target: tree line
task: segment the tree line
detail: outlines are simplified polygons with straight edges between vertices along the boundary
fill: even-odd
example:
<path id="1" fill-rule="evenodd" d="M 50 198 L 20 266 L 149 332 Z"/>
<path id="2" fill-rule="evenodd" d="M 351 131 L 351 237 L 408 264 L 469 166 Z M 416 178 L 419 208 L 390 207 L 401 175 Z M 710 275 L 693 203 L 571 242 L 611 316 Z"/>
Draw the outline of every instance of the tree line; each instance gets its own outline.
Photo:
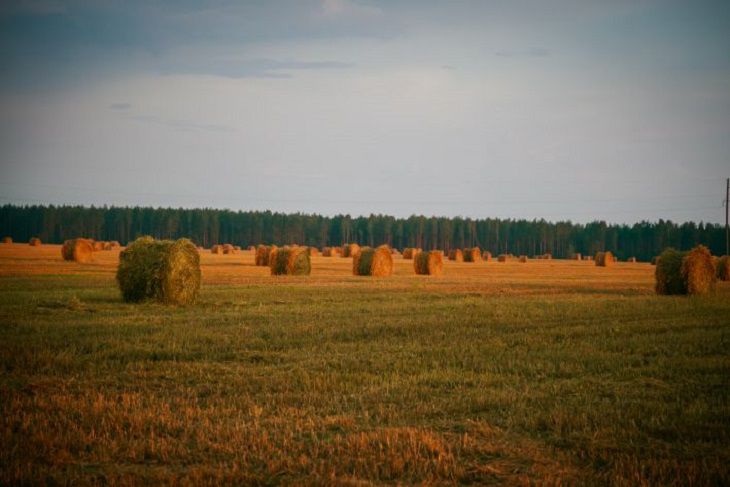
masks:
<path id="1" fill-rule="evenodd" d="M 412 216 L 404 218 L 382 215 L 359 216 L 339 215 L 331 217 L 299 213 L 289 214 L 266 211 L 234 211 L 230 210 L 136 207 L 100 207 L 37 205 L 5 205 L 0 208 L 0 233 L 22 243 L 33 237 L 39 237 L 43 242 L 60 243 L 67 239 L 82 236 L 99 240 L 115 240 L 124 244 L 142 235 L 171 239 L 185 237 L 206 248 L 217 243 L 229 243 L 243 247 L 260 244 L 298 244 L 318 247 L 337 246 L 350 242 L 373 246 L 385 243 L 397 248 L 412 247 L 446 250 L 477 246 L 494 254 L 505 253 L 532 255 L 550 253 L 559 258 L 569 257 L 575 252 L 591 255 L 598 251 L 611 250 L 621 259 L 634 256 L 641 260 L 648 260 L 666 248 L 688 249 L 698 244 L 705 244 L 716 256 L 725 252 L 725 229 L 720 224 L 687 222 L 679 224 L 670 221 L 642 222 L 631 225 L 608 224 L 602 221 L 580 224 L 568 221 L 550 222 L 543 220 Z"/>

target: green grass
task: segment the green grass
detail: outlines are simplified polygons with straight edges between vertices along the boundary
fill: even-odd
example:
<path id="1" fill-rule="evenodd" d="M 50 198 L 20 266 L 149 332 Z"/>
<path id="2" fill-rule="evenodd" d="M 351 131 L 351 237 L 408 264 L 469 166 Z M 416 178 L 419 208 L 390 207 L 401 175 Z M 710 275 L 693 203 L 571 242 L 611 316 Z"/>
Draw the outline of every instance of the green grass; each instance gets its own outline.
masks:
<path id="1" fill-rule="evenodd" d="M 197 305 L 185 307 L 121 303 L 117 288 L 106 278 L 35 277 L 0 278 L 0 435 L 0 484 L 61 482 L 238 483 L 479 483 L 523 483 L 545 481 L 585 484 L 714 485 L 730 483 L 730 304 L 727 291 L 705 298 L 661 297 L 640 293 L 596 296 L 588 292 L 526 297 L 434 292 L 417 286 L 394 289 L 364 285 L 345 288 L 309 285 L 295 279 L 250 286 L 204 286 Z"/>

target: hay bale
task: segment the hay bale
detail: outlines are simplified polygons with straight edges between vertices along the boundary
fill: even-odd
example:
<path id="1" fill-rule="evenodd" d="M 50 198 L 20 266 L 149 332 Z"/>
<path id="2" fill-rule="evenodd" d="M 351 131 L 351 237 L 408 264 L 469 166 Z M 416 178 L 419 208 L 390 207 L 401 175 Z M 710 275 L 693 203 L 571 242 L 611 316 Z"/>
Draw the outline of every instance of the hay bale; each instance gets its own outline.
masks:
<path id="1" fill-rule="evenodd" d="M 349 243 L 351 244 L 345 244 L 342 248 L 341 256 L 345 258 L 352 257 L 354 257 L 360 251 L 360 247 L 358 244 L 354 243 Z"/>
<path id="2" fill-rule="evenodd" d="M 34 237 L 29 240 L 29 245 L 35 247 L 41 246 L 41 244 L 42 244 L 40 239 L 36 237 Z"/>
<path id="3" fill-rule="evenodd" d="M 421 248 L 404 248 L 403 251 L 402 255 L 403 259 L 410 260 L 412 259 L 423 250 Z"/>
<path id="4" fill-rule="evenodd" d="M 6 236 L 4 237 L 3 238 L 3 244 L 12 244 L 13 242 L 12 238 L 10 236 Z"/>
<path id="5" fill-rule="evenodd" d="M 607 267 L 612 265 L 615 263 L 615 259 L 613 255 L 609 250 L 604 252 L 597 252 L 594 260 L 596 266 Z"/>
<path id="6" fill-rule="evenodd" d="M 658 259 L 659 261 L 659 256 L 655 256 L 651 258 L 651 265 L 657 265 Z"/>
<path id="7" fill-rule="evenodd" d="M 124 301 L 137 302 L 150 299 L 167 304 L 189 304 L 195 302 L 201 283 L 200 258 L 195 246 L 189 239 L 169 240 L 156 240 L 150 237 L 140 237 L 120 253 L 118 270 L 116 276 Z"/>
<path id="8" fill-rule="evenodd" d="M 110 241 L 108 243 L 111 248 L 112 249 L 116 249 L 121 247 L 119 242 L 117 241 Z"/>
<path id="9" fill-rule="evenodd" d="M 93 256 L 94 248 L 89 240 L 81 238 L 66 240 L 62 246 L 61 251 L 62 258 L 67 261 L 73 261 L 81 263 L 89 262 L 93 260 Z"/>
<path id="10" fill-rule="evenodd" d="M 586 261 L 593 261 L 593 256 L 583 256 L 583 260 Z"/>
<path id="11" fill-rule="evenodd" d="M 269 266 L 271 271 L 271 275 L 309 275 L 311 272 L 310 252 L 308 247 L 294 246 L 287 246 L 280 248 L 274 246 L 269 257 Z"/>
<path id="12" fill-rule="evenodd" d="M 319 255 L 319 252 L 317 248 L 315 247 L 308 247 L 310 257 L 315 257 Z"/>
<path id="13" fill-rule="evenodd" d="M 574 253 L 571 257 L 572 260 L 576 260 L 578 261 L 582 260 L 582 256 L 581 253 Z"/>
<path id="14" fill-rule="evenodd" d="M 519 262 L 522 263 L 527 263 L 528 259 L 529 258 L 525 255 L 521 255 L 520 257 L 519 255 Z"/>
<path id="15" fill-rule="evenodd" d="M 383 277 L 390 276 L 393 271 L 393 263 L 391 250 L 387 245 L 383 245 L 376 248 L 366 247 L 361 248 L 357 254 L 353 257 L 353 275 L 360 276 L 368 276 Z"/>
<path id="16" fill-rule="evenodd" d="M 265 245 L 260 245 L 256 248 L 255 261 L 255 266 L 268 266 L 269 262 L 270 247 Z"/>
<path id="17" fill-rule="evenodd" d="M 463 262 L 464 260 L 463 252 L 459 249 L 452 249 L 449 253 L 449 257 L 448 255 L 449 260 L 459 262 Z"/>
<path id="18" fill-rule="evenodd" d="M 552 260 L 553 257 L 551 253 L 546 253 L 542 255 L 542 258 L 546 260 Z"/>
<path id="19" fill-rule="evenodd" d="M 322 255 L 326 257 L 337 257 L 341 255 L 341 251 L 342 249 L 338 247 L 325 247 L 323 250 Z"/>
<path id="20" fill-rule="evenodd" d="M 474 247 L 472 248 L 467 248 L 463 250 L 463 262 L 477 262 L 481 261 L 481 251 L 479 247 Z"/>
<path id="21" fill-rule="evenodd" d="M 271 245 L 268 249 L 267 265 L 271 268 L 276 262 L 277 257 L 279 249 L 280 248 L 275 245 Z"/>
<path id="22" fill-rule="evenodd" d="M 223 254 L 237 254 L 238 250 L 231 244 L 223 244 L 222 246 L 223 250 Z"/>
<path id="23" fill-rule="evenodd" d="M 103 251 L 104 249 L 104 244 L 106 244 L 102 241 L 93 241 L 93 250 L 96 251 Z"/>
<path id="24" fill-rule="evenodd" d="M 674 295 L 693 294 L 706 294 L 714 289 L 716 277 L 716 273 L 711 254 L 707 248 L 701 245 L 688 252 L 681 252 L 671 248 L 665 250 L 657 260 L 655 274 L 656 283 L 655 287 L 657 294 Z"/>
<path id="25" fill-rule="evenodd" d="M 252 252 L 256 252 L 256 249 L 258 249 L 254 246 L 252 245 L 248 247 L 248 251 Z"/>
<path id="26" fill-rule="evenodd" d="M 686 283 L 687 293 L 693 295 L 706 294 L 713 291 L 716 283 L 716 270 L 711 253 L 708 248 L 702 245 L 698 245 L 686 254 L 682 260 L 681 272 L 683 281 Z"/>
<path id="27" fill-rule="evenodd" d="M 222 255 L 224 250 L 222 245 L 220 245 L 216 244 L 211 247 L 211 253 L 213 254 Z"/>
<path id="28" fill-rule="evenodd" d="M 636 257 L 632 257 L 634 256 L 627 258 L 627 262 L 632 263 L 636 263 L 637 261 Z"/>
<path id="29" fill-rule="evenodd" d="M 486 261 L 484 262 L 489 262 L 492 260 L 492 256 L 491 252 L 487 251 L 484 251 L 482 254 L 482 260 Z"/>
<path id="30" fill-rule="evenodd" d="M 441 276 L 443 269 L 443 254 L 439 251 L 426 251 L 418 253 L 413 259 L 414 270 L 417 275 L 426 275 Z"/>

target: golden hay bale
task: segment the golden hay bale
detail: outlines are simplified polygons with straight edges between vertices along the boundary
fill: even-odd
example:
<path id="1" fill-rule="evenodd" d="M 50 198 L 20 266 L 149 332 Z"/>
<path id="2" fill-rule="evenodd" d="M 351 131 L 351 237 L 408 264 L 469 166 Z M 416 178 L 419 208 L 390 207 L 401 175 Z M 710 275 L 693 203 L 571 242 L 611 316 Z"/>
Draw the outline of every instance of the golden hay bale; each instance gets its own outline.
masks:
<path id="1" fill-rule="evenodd" d="M 223 244 L 222 246 L 223 250 L 223 254 L 237 254 L 238 250 L 231 244 Z"/>
<path id="2" fill-rule="evenodd" d="M 269 247 L 269 248 L 267 260 L 267 265 L 271 268 L 273 264 L 274 265 L 275 265 L 279 249 L 280 248 L 275 245 L 273 245 Z"/>
<path id="3" fill-rule="evenodd" d="M 519 262 L 522 263 L 527 263 L 528 259 L 529 258 L 525 255 L 521 255 L 520 257 L 519 255 Z"/>
<path id="4" fill-rule="evenodd" d="M 345 258 L 349 257 L 353 257 L 360 251 L 360 247 L 358 244 L 354 243 L 349 243 L 351 244 L 346 244 L 342 247 L 341 256 Z"/>
<path id="5" fill-rule="evenodd" d="M 357 254 L 353 257 L 353 275 L 383 277 L 390 276 L 393 271 L 393 262 L 390 248 L 386 244 L 376 248 L 366 247 L 361 248 Z"/>
<path id="6" fill-rule="evenodd" d="M 586 261 L 593 261 L 593 256 L 583 256 L 583 260 Z"/>
<path id="7" fill-rule="evenodd" d="M 103 251 L 105 242 L 101 241 L 93 241 L 93 245 L 92 243 L 93 249 L 95 251 Z"/>
<path id="8" fill-rule="evenodd" d="M 12 244 L 13 242 L 12 238 L 9 236 L 5 236 L 7 237 L 3 237 L 3 244 Z"/>
<path id="9" fill-rule="evenodd" d="M 241 247 L 236 245 L 233 246 L 234 251 L 241 251 Z"/>
<path id="10" fill-rule="evenodd" d="M 315 257 L 319 255 L 319 252 L 317 248 L 315 247 L 308 247 L 309 251 L 310 257 Z"/>
<path id="11" fill-rule="evenodd" d="M 39 238 L 35 237 L 34 237 L 29 240 L 29 245 L 34 247 L 41 246 L 41 241 Z"/>
<path id="12" fill-rule="evenodd" d="M 89 262 L 93 260 L 93 256 L 94 248 L 89 240 L 81 238 L 66 240 L 62 246 L 61 250 L 61 254 L 64 260 L 69 261 L 73 261 L 81 263 Z"/>
<path id="13" fill-rule="evenodd" d="M 711 253 L 708 248 L 702 245 L 698 245 L 686 254 L 682 259 L 681 272 L 683 281 L 686 283 L 687 293 L 693 295 L 705 294 L 714 290 L 716 279 L 716 270 L 713 262 Z"/>
<path id="14" fill-rule="evenodd" d="M 222 255 L 224 250 L 222 245 L 220 245 L 216 244 L 211 247 L 211 253 L 213 254 Z"/>
<path id="15" fill-rule="evenodd" d="M 595 266 L 607 267 L 612 265 L 615 263 L 615 259 L 613 255 L 609 250 L 604 252 L 597 252 L 595 258 Z"/>
<path id="16" fill-rule="evenodd" d="M 629 258 L 628 257 L 627 262 L 632 263 L 636 263 L 637 261 L 636 257 L 633 257 L 633 256 Z"/>
<path id="17" fill-rule="evenodd" d="M 324 247 L 323 250 L 322 255 L 325 257 L 336 257 L 340 255 L 341 251 L 342 250 L 338 247 Z"/>
<path id="18" fill-rule="evenodd" d="M 448 255 L 449 260 L 459 262 L 463 262 L 464 260 L 463 252 L 459 249 L 452 249 L 449 253 L 449 257 Z"/>
<path id="19" fill-rule="evenodd" d="M 255 261 L 255 266 L 268 266 L 269 262 L 270 247 L 265 245 L 260 245 L 256 248 Z"/>
<path id="20" fill-rule="evenodd" d="M 311 272 L 311 266 L 310 255 L 308 247 L 292 246 L 287 246 L 280 248 L 274 247 L 271 252 L 269 265 L 272 275 L 309 275 Z"/>
<path id="21" fill-rule="evenodd" d="M 402 258 L 408 260 L 413 259 L 418 253 L 422 252 L 422 249 L 418 248 L 404 248 L 402 254 Z"/>
<path id="22" fill-rule="evenodd" d="M 572 260 L 576 260 L 578 261 L 582 260 L 582 256 L 581 253 L 574 253 L 571 258 Z"/>
<path id="23" fill-rule="evenodd" d="M 124 301 L 135 302 L 151 299 L 166 304 L 185 304 L 194 303 L 201 284 L 200 257 L 194 244 L 189 239 L 169 240 L 156 240 L 151 237 L 140 237 L 120 253 L 118 270 L 116 276 Z"/>
<path id="24" fill-rule="evenodd" d="M 120 248 L 120 243 L 117 241 L 110 241 L 108 243 L 112 250 L 113 249 Z"/>
<path id="25" fill-rule="evenodd" d="M 542 259 L 548 260 L 552 260 L 553 257 L 551 253 L 546 253 L 542 255 Z"/>
<path id="26" fill-rule="evenodd" d="M 482 254 L 482 260 L 489 262 L 492 260 L 492 256 L 491 252 L 487 251 L 484 251 Z"/>
<path id="27" fill-rule="evenodd" d="M 419 275 L 429 275 L 438 276 L 442 274 L 443 266 L 443 254 L 439 251 L 427 251 L 418 253 L 413 259 L 415 273 Z"/>
<path id="28" fill-rule="evenodd" d="M 469 248 L 464 249 L 463 254 L 463 262 L 477 262 L 481 261 L 481 251 L 479 247 L 475 247 Z"/>
<path id="29" fill-rule="evenodd" d="M 505 254 L 500 254 L 497 259 L 499 263 L 500 262 L 507 262 L 508 258 L 509 257 Z"/>
<path id="30" fill-rule="evenodd" d="M 256 252 L 256 249 L 258 249 L 254 246 L 252 245 L 248 247 L 248 251 L 252 252 Z"/>
<path id="31" fill-rule="evenodd" d="M 730 281 L 730 256 L 724 255 L 717 260 L 716 267 L 716 277 L 721 281 Z"/>

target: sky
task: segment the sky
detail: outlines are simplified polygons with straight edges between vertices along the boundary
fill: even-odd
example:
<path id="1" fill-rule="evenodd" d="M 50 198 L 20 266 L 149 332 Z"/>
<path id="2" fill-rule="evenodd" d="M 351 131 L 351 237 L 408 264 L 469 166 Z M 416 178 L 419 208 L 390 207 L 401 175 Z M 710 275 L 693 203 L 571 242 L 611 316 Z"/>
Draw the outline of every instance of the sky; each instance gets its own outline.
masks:
<path id="1" fill-rule="evenodd" d="M 12 0 L 0 3 L 0 204 L 143 205 L 362 215 L 372 214 L 516 218 L 627 223 L 648 220 L 724 222 L 725 178 L 730 177 L 730 1 L 579 0 L 531 1 L 327 0 L 208 1 Z"/>

